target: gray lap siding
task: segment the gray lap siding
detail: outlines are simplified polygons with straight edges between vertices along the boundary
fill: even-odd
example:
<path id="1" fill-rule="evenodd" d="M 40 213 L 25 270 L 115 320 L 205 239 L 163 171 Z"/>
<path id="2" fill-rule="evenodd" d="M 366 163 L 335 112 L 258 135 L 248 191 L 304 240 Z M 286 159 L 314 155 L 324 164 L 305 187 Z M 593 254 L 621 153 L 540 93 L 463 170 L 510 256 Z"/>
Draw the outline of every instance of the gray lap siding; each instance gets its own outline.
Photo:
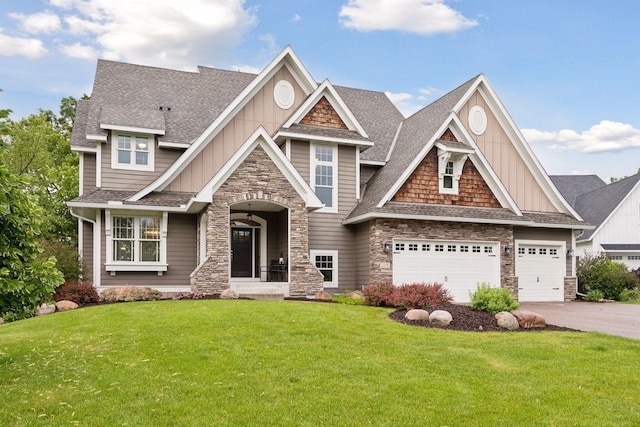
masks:
<path id="1" fill-rule="evenodd" d="M 185 214 L 168 214 L 167 243 L 167 260 L 168 268 L 161 277 L 155 272 L 118 272 L 113 276 L 105 270 L 106 254 L 105 250 L 106 238 L 104 230 L 104 212 L 101 212 L 102 218 L 101 242 L 102 241 L 100 270 L 101 278 L 101 286 L 123 286 L 127 285 L 150 286 L 162 290 L 163 286 L 171 287 L 180 286 L 188 290 L 190 286 L 190 273 L 197 267 L 197 216 Z"/>

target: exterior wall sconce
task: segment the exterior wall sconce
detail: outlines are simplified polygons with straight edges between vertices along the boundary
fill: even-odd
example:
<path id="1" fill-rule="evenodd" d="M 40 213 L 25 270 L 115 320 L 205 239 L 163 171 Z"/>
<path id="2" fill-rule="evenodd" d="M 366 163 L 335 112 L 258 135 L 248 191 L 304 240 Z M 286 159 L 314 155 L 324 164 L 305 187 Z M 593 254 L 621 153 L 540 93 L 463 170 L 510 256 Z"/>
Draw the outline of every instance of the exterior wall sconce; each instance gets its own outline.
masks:
<path id="1" fill-rule="evenodd" d="M 511 245 L 507 244 L 504 248 L 505 255 L 509 256 L 510 255 L 512 254 L 513 247 Z"/>
<path id="2" fill-rule="evenodd" d="M 573 248 L 569 248 L 568 250 L 567 248 L 567 258 L 572 258 L 574 255 L 574 250 Z"/>
<path id="3" fill-rule="evenodd" d="M 385 253 L 389 253 L 391 250 L 392 246 L 392 242 L 390 241 L 386 241 L 384 242 L 383 243 L 383 250 Z"/>

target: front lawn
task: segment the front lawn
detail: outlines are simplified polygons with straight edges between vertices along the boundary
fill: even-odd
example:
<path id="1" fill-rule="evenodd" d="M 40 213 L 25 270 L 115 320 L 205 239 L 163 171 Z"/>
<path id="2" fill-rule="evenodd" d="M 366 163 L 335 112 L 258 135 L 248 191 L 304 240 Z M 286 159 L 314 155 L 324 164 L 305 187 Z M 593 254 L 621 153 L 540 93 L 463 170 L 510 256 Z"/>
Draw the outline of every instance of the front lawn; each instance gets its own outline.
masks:
<path id="1" fill-rule="evenodd" d="M 640 425 L 640 342 L 596 333 L 546 332 L 456 332 L 407 326 L 388 320 L 388 309 L 346 305 L 283 301 L 258 301 L 190 300 L 146 302 L 106 305 L 45 316 L 0 326 L 0 425 L 238 425 L 328 425 L 504 426 L 627 425 Z"/>

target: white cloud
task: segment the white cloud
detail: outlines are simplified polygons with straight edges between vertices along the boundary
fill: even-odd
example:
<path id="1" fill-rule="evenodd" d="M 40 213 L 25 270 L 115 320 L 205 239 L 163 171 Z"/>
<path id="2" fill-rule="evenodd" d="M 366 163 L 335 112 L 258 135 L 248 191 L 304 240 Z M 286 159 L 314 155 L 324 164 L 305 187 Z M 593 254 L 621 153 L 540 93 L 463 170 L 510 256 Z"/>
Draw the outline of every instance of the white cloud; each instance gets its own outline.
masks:
<path id="1" fill-rule="evenodd" d="M 417 90 L 419 95 L 414 95 L 407 93 L 400 93 L 384 92 L 387 96 L 406 117 L 411 115 L 426 106 L 432 98 L 440 95 L 442 91 L 435 88 L 430 87 Z"/>
<path id="2" fill-rule="evenodd" d="M 291 19 L 291 22 L 298 22 L 303 18 L 298 14 L 296 13 Z"/>
<path id="3" fill-rule="evenodd" d="M 98 52 L 91 46 L 83 45 L 77 42 L 72 45 L 62 45 L 60 48 L 61 52 L 66 56 L 73 58 L 85 59 L 90 60 L 94 60 L 98 58 Z"/>
<path id="4" fill-rule="evenodd" d="M 41 12 L 29 15 L 18 13 L 10 13 L 9 16 L 14 19 L 18 20 L 20 23 L 20 27 L 25 31 L 32 34 L 50 34 L 62 30 L 61 21 L 58 15 L 50 11 Z"/>
<path id="5" fill-rule="evenodd" d="M 85 0 L 50 0 L 50 5 L 63 9 L 67 33 L 76 36 L 75 44 L 62 46 L 61 50 L 70 56 L 91 58 L 89 46 L 103 58 L 181 69 L 214 63 L 222 58 L 239 43 L 246 32 L 257 23 L 255 8 L 244 8 L 244 0 L 183 0 L 179 2 L 172 0 L 131 0 L 125 1 Z"/>
<path id="6" fill-rule="evenodd" d="M 47 54 L 47 50 L 40 39 L 12 37 L 0 33 L 0 56 L 23 56 L 29 59 L 37 59 L 42 57 Z"/>
<path id="7" fill-rule="evenodd" d="M 349 0 L 347 4 L 342 6 L 339 13 L 340 22 L 343 26 L 365 32 L 376 30 L 394 30 L 411 32 L 423 35 L 431 35 L 439 33 L 451 33 L 463 30 L 477 25 L 477 21 L 468 19 L 459 12 L 446 5 L 444 0 Z"/>
<path id="8" fill-rule="evenodd" d="M 636 129 L 632 125 L 606 120 L 604 120 L 581 133 L 568 129 L 564 129 L 556 132 L 552 131 L 542 131 L 534 129 L 522 129 L 522 133 L 530 143 L 550 143 L 549 148 L 555 151 L 575 151 L 583 153 L 596 153 L 620 151 L 626 149 L 640 147 L 640 130 Z"/>

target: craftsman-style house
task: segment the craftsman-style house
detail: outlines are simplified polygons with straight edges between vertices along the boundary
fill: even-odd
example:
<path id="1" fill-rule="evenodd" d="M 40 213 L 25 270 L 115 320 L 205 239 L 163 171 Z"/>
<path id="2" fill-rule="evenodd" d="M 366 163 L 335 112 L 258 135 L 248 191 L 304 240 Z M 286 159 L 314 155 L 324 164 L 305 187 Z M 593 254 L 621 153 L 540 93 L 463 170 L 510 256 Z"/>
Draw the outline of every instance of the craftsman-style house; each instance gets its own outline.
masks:
<path id="1" fill-rule="evenodd" d="M 285 48 L 259 75 L 201 67 L 194 73 L 99 60 L 91 99 L 79 101 L 71 148 L 80 154 L 80 196 L 68 204 L 79 219 L 81 256 L 97 289 L 128 285 L 152 286 L 162 291 L 218 293 L 230 287 L 242 295 L 311 296 L 323 288 L 332 292 L 358 288 L 375 281 L 443 283 L 458 301 L 465 302 L 480 282 L 509 288 L 523 301 L 559 301 L 575 298 L 574 230 L 590 228 L 555 188 L 483 74 L 473 78 L 410 117 L 405 119 L 384 93 L 332 85 L 327 79 L 318 84 L 290 47 Z"/>

